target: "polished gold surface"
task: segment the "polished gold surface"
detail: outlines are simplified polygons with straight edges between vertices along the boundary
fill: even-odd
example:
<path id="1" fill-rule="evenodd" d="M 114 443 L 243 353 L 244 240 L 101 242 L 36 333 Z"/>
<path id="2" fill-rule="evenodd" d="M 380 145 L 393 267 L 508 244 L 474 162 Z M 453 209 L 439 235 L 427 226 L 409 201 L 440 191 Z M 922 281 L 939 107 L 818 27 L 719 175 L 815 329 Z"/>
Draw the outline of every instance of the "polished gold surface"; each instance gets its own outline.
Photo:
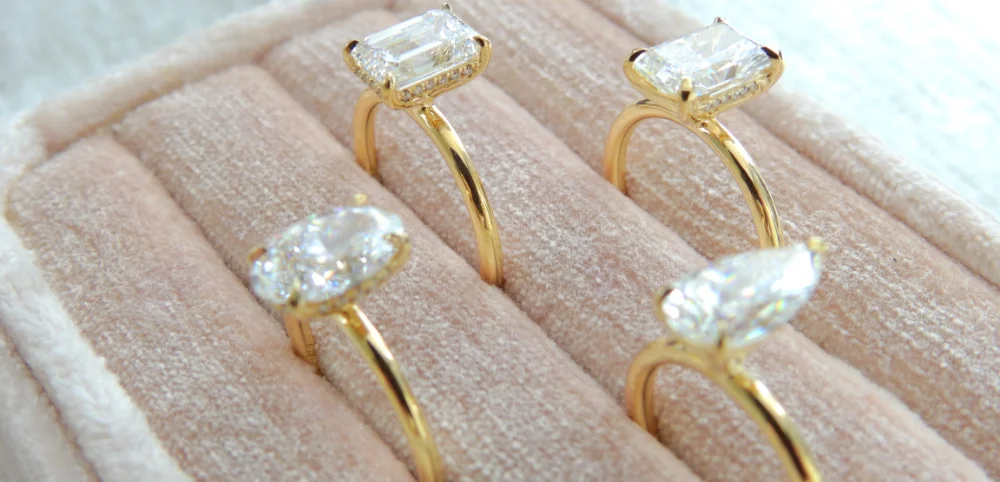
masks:
<path id="1" fill-rule="evenodd" d="M 613 123 L 606 142 L 603 165 L 604 176 L 622 192 L 627 194 L 625 165 L 628 146 L 635 129 L 641 121 L 650 118 L 662 118 L 680 124 L 695 134 L 721 158 L 739 185 L 752 216 L 758 236 L 762 248 L 783 246 L 785 240 L 779 218 L 769 191 L 752 157 L 734 136 L 715 118 L 718 113 L 737 106 L 764 92 L 776 82 L 784 70 L 784 62 L 779 50 L 761 47 L 771 60 L 766 82 L 752 94 L 728 103 L 716 110 L 693 114 L 692 106 L 699 100 L 694 94 L 690 79 L 684 78 L 677 94 L 662 92 L 652 85 L 635 70 L 634 63 L 647 49 L 637 49 L 630 54 L 624 63 L 624 71 L 629 81 L 646 99 L 638 101 L 624 109 Z M 724 22 L 720 17 L 715 22 Z"/>
<path id="2" fill-rule="evenodd" d="M 381 271 L 358 287 L 333 300 L 320 303 L 300 303 L 293 292 L 287 304 L 274 308 L 282 313 L 288 334 L 294 353 L 314 366 L 318 372 L 322 373 L 311 323 L 323 319 L 335 319 L 342 330 L 352 341 L 356 349 L 372 370 L 390 401 L 409 443 L 419 482 L 434 482 L 444 480 L 444 469 L 435 441 L 418 403 L 412 392 L 399 364 L 377 329 L 368 319 L 355 302 L 359 300 L 362 293 L 367 293 L 384 284 L 404 267 L 411 250 L 411 245 L 407 236 L 394 234 L 387 237 L 398 248 L 395 256 Z M 248 257 L 251 263 L 264 253 L 264 248 L 254 248 Z M 359 193 L 354 200 L 355 204 L 360 205 L 367 203 L 367 198 Z"/>
<path id="3" fill-rule="evenodd" d="M 655 339 L 646 345 L 633 359 L 626 375 L 625 404 L 629 417 L 650 434 L 657 436 L 659 431 L 655 405 L 654 383 L 657 369 L 666 364 L 676 364 L 697 370 L 725 391 L 760 428 L 777 453 L 792 481 L 817 482 L 822 480 L 816 460 L 794 422 L 764 384 L 747 371 L 742 363 L 757 345 L 735 347 L 728 343 L 726 336 L 721 336 L 717 345 L 707 346 L 686 341 L 681 335 Z M 655 300 L 654 311 L 660 320 L 666 322 L 663 303 L 675 288 L 670 287 L 661 291 Z M 825 253 L 829 247 L 820 238 L 810 238 L 806 244 L 813 253 Z"/>
<path id="4" fill-rule="evenodd" d="M 408 100 L 397 88 L 391 76 L 381 85 L 366 89 L 361 95 L 356 105 L 353 124 L 353 136 L 358 164 L 374 177 L 379 178 L 375 138 L 375 120 L 378 107 L 383 104 L 392 109 L 405 111 L 427 134 L 440 152 L 452 174 L 459 189 L 471 220 L 478 251 L 480 275 L 486 282 L 499 286 L 503 286 L 504 278 L 502 252 L 498 226 L 486 193 L 479 176 L 461 140 L 443 114 L 432 103 L 436 96 L 469 82 L 486 69 L 491 57 L 491 44 L 485 37 L 477 36 L 473 38 L 480 46 L 479 58 L 469 66 L 470 74 L 453 83 L 430 89 Z M 353 40 L 344 47 L 343 56 L 349 68 L 356 72 L 361 71 L 351 52 L 359 41 Z"/>
<path id="5" fill-rule="evenodd" d="M 696 349 L 677 340 L 659 338 L 650 343 L 638 353 L 632 362 L 627 375 L 625 393 L 625 405 L 631 419 L 654 436 L 659 434 L 654 402 L 654 385 L 656 369 L 667 363 L 678 364 L 692 368 L 702 373 L 720 387 L 756 422 L 778 454 L 790 478 L 795 481 L 818 482 L 822 480 L 815 458 L 793 421 L 763 383 L 745 370 L 740 358 L 732 358 L 723 351 L 716 352 Z"/>

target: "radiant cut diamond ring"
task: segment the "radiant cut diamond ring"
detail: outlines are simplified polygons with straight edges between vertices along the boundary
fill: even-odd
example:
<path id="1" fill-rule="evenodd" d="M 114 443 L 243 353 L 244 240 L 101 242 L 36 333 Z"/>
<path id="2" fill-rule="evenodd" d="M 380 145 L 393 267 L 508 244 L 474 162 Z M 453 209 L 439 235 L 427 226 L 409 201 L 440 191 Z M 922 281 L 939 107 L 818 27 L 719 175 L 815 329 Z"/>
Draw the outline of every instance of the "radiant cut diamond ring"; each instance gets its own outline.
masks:
<path id="1" fill-rule="evenodd" d="M 782 74 L 784 65 L 780 51 L 760 45 L 739 33 L 719 17 L 713 24 L 680 38 L 646 49 L 637 49 L 625 60 L 624 69 L 629 82 L 646 98 L 627 107 L 614 121 L 607 139 L 604 156 L 604 177 L 624 193 L 626 189 L 625 157 L 632 133 L 640 121 L 649 118 L 665 118 L 686 127 L 711 147 L 725 163 L 738 183 L 752 214 L 761 248 L 782 246 L 784 235 L 770 194 L 754 161 L 741 144 L 715 117 L 721 112 L 740 105 L 770 88 Z"/>
<path id="2" fill-rule="evenodd" d="M 344 50 L 344 58 L 347 65 L 368 87 L 362 94 L 356 106 L 353 129 L 357 161 L 371 175 L 378 178 L 374 122 L 377 108 L 383 104 L 392 109 L 403 110 L 417 122 L 434 143 L 445 160 L 456 181 L 472 221 L 478 251 L 481 277 L 489 283 L 502 286 L 504 278 L 499 232 L 493 211 L 479 177 L 461 141 L 450 124 L 433 103 L 437 96 L 469 82 L 485 70 L 491 58 L 491 43 L 452 12 L 449 5 L 440 7 L 373 34 L 362 40 L 349 41 Z"/>

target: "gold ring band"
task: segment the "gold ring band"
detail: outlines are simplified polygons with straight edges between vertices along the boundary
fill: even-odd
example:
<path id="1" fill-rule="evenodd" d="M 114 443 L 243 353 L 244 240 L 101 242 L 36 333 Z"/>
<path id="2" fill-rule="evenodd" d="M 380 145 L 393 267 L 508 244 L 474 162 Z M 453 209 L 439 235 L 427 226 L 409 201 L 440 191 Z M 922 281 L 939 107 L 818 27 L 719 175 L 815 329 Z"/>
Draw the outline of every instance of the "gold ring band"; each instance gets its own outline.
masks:
<path id="1" fill-rule="evenodd" d="M 693 122 L 680 120 L 670 111 L 645 98 L 629 106 L 615 119 L 608 137 L 604 158 L 604 176 L 622 192 L 627 194 L 625 176 L 625 162 L 628 145 L 634 131 L 639 122 L 649 118 L 661 118 L 673 121 L 687 128 L 712 148 L 723 161 L 739 185 L 752 216 L 761 247 L 765 248 L 783 246 L 784 236 L 776 209 L 768 189 L 752 157 L 735 137 L 714 117 Z"/>
<path id="2" fill-rule="evenodd" d="M 629 417 L 653 436 L 658 436 L 659 431 L 654 402 L 654 376 L 658 368 L 669 363 L 682 365 L 695 369 L 707 377 L 726 392 L 754 421 L 764 432 L 768 440 L 775 449 L 792 480 L 799 481 L 817 482 L 821 479 L 815 459 L 794 423 L 764 384 L 747 372 L 739 362 L 733 360 L 720 365 L 713 360 L 693 353 L 676 341 L 660 338 L 648 344 L 637 354 L 630 365 L 626 380 L 625 403 Z"/>
<path id="3" fill-rule="evenodd" d="M 634 357 L 626 375 L 625 404 L 629 417 L 654 437 L 659 431 L 654 402 L 655 370 L 666 364 L 676 364 L 695 369 L 724 390 L 760 427 L 775 450 L 793 481 L 818 482 L 822 480 L 815 458 L 795 424 L 766 386 L 743 368 L 743 360 L 757 345 L 786 324 L 811 296 L 820 279 L 822 254 L 828 249 L 820 239 L 812 238 L 808 244 L 758 250 L 724 258 L 698 272 L 686 276 L 658 296 L 653 309 L 672 336 L 651 341 Z"/>
<path id="4" fill-rule="evenodd" d="M 267 246 L 253 249 L 250 256 L 251 287 L 257 296 L 282 313 L 293 351 L 321 372 L 315 339 L 310 323 L 314 320 L 333 318 L 369 366 L 389 399 L 408 440 L 419 481 L 424 482 L 443 481 L 444 468 L 429 426 L 400 366 L 379 332 L 356 304 L 362 297 L 378 288 L 403 267 L 412 249 L 399 217 L 365 204 L 366 198 L 359 194 L 353 207 L 339 208 L 324 216 L 311 216 L 288 227 Z"/>
<path id="5" fill-rule="evenodd" d="M 479 176 L 463 144 L 451 125 L 433 103 L 437 96 L 471 81 L 487 68 L 492 54 L 491 43 L 451 12 L 451 7 L 446 3 L 440 7 L 367 37 L 363 41 L 351 40 L 343 49 L 345 64 L 369 87 L 361 95 L 356 105 L 353 123 L 353 136 L 358 164 L 374 177 L 379 178 L 375 138 L 375 119 L 378 107 L 383 104 L 394 110 L 404 110 L 430 137 L 447 164 L 460 191 L 472 223 L 478 252 L 480 275 L 486 282 L 502 287 L 504 280 L 502 253 L 498 225 Z M 424 37 L 432 43 L 426 48 L 409 50 Z"/>
<path id="6" fill-rule="evenodd" d="M 445 160 L 461 193 L 472 222 L 479 256 L 481 278 L 489 283 L 502 287 L 504 279 L 499 231 L 493 212 L 478 174 L 464 146 L 448 121 L 434 105 L 428 104 L 404 109 L 429 136 Z M 358 164 L 374 177 L 379 179 L 378 166 L 375 145 L 375 117 L 378 108 L 383 102 L 378 93 L 367 88 L 361 95 L 356 105 L 353 128 Z"/>
<path id="7" fill-rule="evenodd" d="M 721 158 L 739 185 L 751 213 L 761 248 L 784 246 L 785 239 L 771 195 L 753 159 L 743 146 L 715 117 L 718 113 L 737 106 L 767 90 L 778 80 L 784 68 L 780 51 L 758 45 L 738 34 L 721 19 L 717 18 L 715 24 L 687 37 L 646 49 L 636 49 L 625 61 L 623 67 L 630 84 L 647 97 L 623 109 L 612 125 L 606 143 L 603 162 L 604 177 L 622 192 L 627 194 L 625 171 L 627 148 L 638 122 L 650 118 L 667 119 L 683 126 L 695 134 Z M 697 82 L 699 72 L 683 70 L 676 73 L 669 70 L 679 68 L 675 64 L 665 67 L 659 57 L 668 56 L 679 47 L 690 50 L 719 44 L 719 38 L 707 43 L 702 32 L 751 47 L 746 55 L 757 55 L 750 59 L 751 67 L 738 71 L 733 78 L 718 82 L 718 78 Z M 673 83 L 664 82 L 663 77 L 671 79 Z"/>

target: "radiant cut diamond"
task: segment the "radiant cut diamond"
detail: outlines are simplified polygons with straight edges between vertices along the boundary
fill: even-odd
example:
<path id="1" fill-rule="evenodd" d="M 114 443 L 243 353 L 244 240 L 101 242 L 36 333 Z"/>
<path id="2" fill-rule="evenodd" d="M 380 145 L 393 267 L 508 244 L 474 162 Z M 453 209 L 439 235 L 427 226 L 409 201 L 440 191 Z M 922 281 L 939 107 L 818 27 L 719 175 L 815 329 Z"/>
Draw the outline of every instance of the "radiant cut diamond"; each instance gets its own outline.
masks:
<path id="1" fill-rule="evenodd" d="M 670 330 L 689 343 L 705 346 L 715 346 L 724 336 L 728 347 L 744 347 L 761 340 L 777 328 L 786 324 L 811 296 L 820 279 L 821 269 L 820 254 L 805 245 L 797 245 L 783 248 L 754 251 L 721 259 L 709 266 L 680 280 L 661 302 L 662 313 Z"/>
<path id="2" fill-rule="evenodd" d="M 334 299 L 380 274 L 397 255 L 399 247 L 390 240 L 390 235 L 405 236 L 403 224 L 398 216 L 371 206 L 357 206 L 336 209 L 325 216 L 310 216 L 290 226 L 274 237 L 263 253 L 253 263 L 250 269 L 251 287 L 258 297 L 276 305 L 288 304 L 294 292 L 301 303 L 320 303 Z"/>
<path id="3" fill-rule="evenodd" d="M 695 96 L 701 97 L 739 88 L 765 75 L 771 65 L 770 58 L 760 45 L 741 35 L 725 23 L 715 23 L 676 40 L 657 45 L 649 49 L 635 60 L 634 67 L 638 73 L 660 91 L 669 94 L 675 94 L 680 91 L 682 78 L 687 77 L 692 81 Z"/>
<path id="4" fill-rule="evenodd" d="M 359 67 L 377 83 L 381 84 L 390 75 L 394 78 L 398 89 L 405 89 L 478 58 L 481 47 L 475 40 L 477 32 L 448 10 L 435 9 L 369 36 L 355 46 L 352 53 Z"/>

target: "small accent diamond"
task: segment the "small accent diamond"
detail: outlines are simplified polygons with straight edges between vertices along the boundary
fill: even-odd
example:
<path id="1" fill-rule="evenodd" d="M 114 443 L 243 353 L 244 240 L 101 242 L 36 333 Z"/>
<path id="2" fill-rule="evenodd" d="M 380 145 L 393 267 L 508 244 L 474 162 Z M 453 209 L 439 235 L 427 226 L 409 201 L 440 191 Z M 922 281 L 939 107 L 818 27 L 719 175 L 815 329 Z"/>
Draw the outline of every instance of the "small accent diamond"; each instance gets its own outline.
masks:
<path id="1" fill-rule="evenodd" d="M 661 301 L 660 308 L 668 327 L 675 335 L 691 344 L 702 346 L 717 346 L 724 337 L 727 346 L 737 348 L 754 344 L 788 322 L 811 296 L 820 279 L 821 269 L 820 253 L 805 245 L 795 245 L 789 247 L 748 252 L 721 259 L 709 266 L 678 281 Z"/>

